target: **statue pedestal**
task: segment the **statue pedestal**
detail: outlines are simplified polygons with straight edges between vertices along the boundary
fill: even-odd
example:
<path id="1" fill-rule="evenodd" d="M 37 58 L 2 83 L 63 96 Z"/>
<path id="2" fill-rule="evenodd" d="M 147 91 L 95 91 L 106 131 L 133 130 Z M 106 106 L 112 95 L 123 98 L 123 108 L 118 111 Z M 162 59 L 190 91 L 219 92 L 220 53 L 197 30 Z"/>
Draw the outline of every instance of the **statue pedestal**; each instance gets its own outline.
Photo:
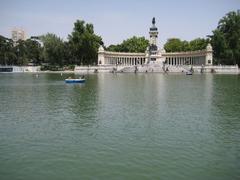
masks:
<path id="1" fill-rule="evenodd" d="M 158 50 L 156 54 L 153 54 L 149 55 L 149 63 L 152 64 L 163 65 L 166 59 L 167 58 L 162 56 L 162 51 L 165 52 L 164 50 Z"/>

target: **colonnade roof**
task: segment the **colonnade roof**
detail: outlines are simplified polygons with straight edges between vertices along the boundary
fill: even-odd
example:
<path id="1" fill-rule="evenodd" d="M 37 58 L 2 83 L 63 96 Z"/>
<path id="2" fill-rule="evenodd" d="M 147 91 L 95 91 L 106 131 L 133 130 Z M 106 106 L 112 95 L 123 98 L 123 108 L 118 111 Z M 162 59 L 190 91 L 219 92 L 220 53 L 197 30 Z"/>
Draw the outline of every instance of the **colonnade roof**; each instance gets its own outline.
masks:
<path id="1" fill-rule="evenodd" d="M 164 56 L 187 56 L 200 55 L 204 55 L 209 51 L 203 50 L 199 50 L 197 51 L 193 51 L 179 52 L 167 52 L 161 54 Z"/>
<path id="2" fill-rule="evenodd" d="M 139 53 L 125 52 L 117 52 L 105 51 L 104 54 L 107 55 L 123 56 L 145 56 L 145 53 Z"/>
<path id="3" fill-rule="evenodd" d="M 202 56 L 207 55 L 205 54 L 210 51 L 205 50 L 197 50 L 199 51 L 195 51 L 179 52 L 166 52 L 162 53 L 162 56 Z M 107 55 L 112 56 L 123 56 L 127 57 L 127 56 L 131 57 L 132 56 L 146 56 L 146 53 L 139 53 L 123 52 L 116 52 L 108 51 L 104 51 L 104 53 L 107 57 Z"/>

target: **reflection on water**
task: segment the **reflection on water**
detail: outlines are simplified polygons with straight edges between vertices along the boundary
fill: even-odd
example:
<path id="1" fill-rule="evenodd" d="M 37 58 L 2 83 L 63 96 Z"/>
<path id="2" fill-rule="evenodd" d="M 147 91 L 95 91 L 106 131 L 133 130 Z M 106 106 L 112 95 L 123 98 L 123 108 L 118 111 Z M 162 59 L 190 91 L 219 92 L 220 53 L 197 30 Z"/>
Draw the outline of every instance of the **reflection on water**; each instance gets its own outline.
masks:
<path id="1" fill-rule="evenodd" d="M 0 95 L 1 99 L 0 108 L 0 179 L 66 179 L 113 179 L 117 178 L 124 179 L 170 179 L 239 179 L 240 159 L 239 155 L 240 149 L 240 124 L 239 120 L 240 114 L 239 110 L 240 94 L 239 75 L 215 75 L 211 74 L 187 76 L 183 75 L 145 74 L 96 74 L 86 76 L 86 84 L 65 84 L 64 80 L 70 74 L 40 74 L 38 78 L 31 74 L 0 74 Z"/>

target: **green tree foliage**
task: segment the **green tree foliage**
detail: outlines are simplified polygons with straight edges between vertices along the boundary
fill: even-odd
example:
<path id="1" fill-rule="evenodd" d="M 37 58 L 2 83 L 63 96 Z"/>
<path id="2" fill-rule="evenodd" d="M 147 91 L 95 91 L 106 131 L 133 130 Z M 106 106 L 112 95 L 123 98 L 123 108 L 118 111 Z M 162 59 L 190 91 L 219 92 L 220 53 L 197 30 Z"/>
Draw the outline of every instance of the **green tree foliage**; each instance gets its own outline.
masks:
<path id="1" fill-rule="evenodd" d="M 42 55 L 41 57 L 42 51 L 42 49 L 40 43 L 34 40 L 29 39 L 25 40 L 27 41 L 21 40 L 18 41 L 16 46 L 14 47 L 14 51 L 16 55 L 17 59 L 16 65 L 26 65 L 29 63 L 40 64 L 42 60 Z"/>
<path id="2" fill-rule="evenodd" d="M 40 37 L 40 38 L 44 45 L 43 53 L 44 59 L 45 62 L 50 64 L 51 65 L 58 65 L 62 66 L 64 63 L 64 54 L 65 46 L 63 40 L 59 37 L 58 37 L 54 34 L 49 33 L 47 34 Z"/>
<path id="3" fill-rule="evenodd" d="M 123 41 L 122 46 L 123 51 L 128 52 L 145 52 L 146 49 L 149 44 L 149 41 L 147 40 L 143 37 L 138 37 L 134 36 L 131 38 Z"/>
<path id="4" fill-rule="evenodd" d="M 122 48 L 123 47 L 119 44 L 115 45 L 110 45 L 106 48 L 108 52 L 109 51 L 118 52 L 123 52 Z"/>
<path id="5" fill-rule="evenodd" d="M 17 65 L 27 65 L 28 63 L 27 54 L 28 50 L 26 44 L 24 40 L 20 40 L 17 42 L 17 46 L 14 48 L 16 53 L 17 59 Z"/>
<path id="6" fill-rule="evenodd" d="M 208 39 L 198 38 L 196 39 L 195 39 L 189 42 L 189 47 L 191 51 L 194 51 L 201 50 L 205 49 L 207 45 L 209 42 L 209 40 Z"/>
<path id="7" fill-rule="evenodd" d="M 0 65 L 5 65 L 16 64 L 16 59 L 17 61 L 16 55 L 14 51 L 13 42 L 12 40 L 0 35 Z"/>
<path id="8" fill-rule="evenodd" d="M 178 52 L 193 51 L 205 49 L 209 41 L 208 39 L 198 38 L 191 41 L 190 42 L 186 41 L 181 41 L 180 39 L 176 38 L 171 38 L 170 40 L 169 38 L 164 46 L 164 50 L 165 48 L 166 52 Z"/>
<path id="9" fill-rule="evenodd" d="M 139 37 L 133 36 L 133 37 L 123 41 L 121 44 L 114 45 L 110 45 L 107 49 L 108 51 L 123 52 L 145 52 L 145 51 L 149 44 L 149 41 L 147 40 L 143 37 Z"/>
<path id="10" fill-rule="evenodd" d="M 232 11 L 227 14 L 219 21 L 218 26 L 213 32 L 213 36 L 209 36 L 211 37 L 211 42 L 213 47 L 214 53 L 214 58 L 217 64 L 236 64 L 240 65 L 240 12 L 238 11 L 236 12 Z"/>
<path id="11" fill-rule="evenodd" d="M 26 47 L 27 51 L 27 53 L 26 51 L 28 61 L 34 64 L 35 64 L 39 65 L 43 60 L 43 56 L 42 54 L 43 48 L 42 48 L 40 43 L 39 42 L 35 40 L 27 39 L 25 42 Z"/>
<path id="12" fill-rule="evenodd" d="M 29 63 L 39 64 L 41 61 L 41 48 L 40 44 L 36 41 L 29 39 L 25 41 L 21 40 L 18 41 L 14 47 L 14 45 L 13 41 L 9 39 L 2 36 L 0 36 L 0 64 L 5 65 L 26 65 Z"/>
<path id="13" fill-rule="evenodd" d="M 60 66 L 72 64 L 93 64 L 97 62 L 97 55 L 98 49 L 100 44 L 103 44 L 101 37 L 94 34 L 94 28 L 92 24 L 87 24 L 83 21 L 77 20 L 74 24 L 73 32 L 69 36 L 69 41 L 64 42 L 62 39 L 54 34 L 49 33 L 36 38 L 43 42 L 43 47 L 41 47 L 40 43 L 35 40 L 29 39 L 25 41 L 21 40 L 18 41 L 16 46 L 13 45 L 13 41 L 2 36 L 0 36 L 0 64 L 7 65 L 25 65 L 29 63 L 40 64 L 43 62 L 47 63 L 53 66 Z"/>
<path id="14" fill-rule="evenodd" d="M 102 41 L 101 37 L 94 34 L 94 28 L 92 24 L 85 24 L 85 22 L 80 20 L 77 20 L 74 24 L 74 28 L 72 33 L 68 36 L 69 41 L 69 45 L 71 52 L 71 58 L 70 56 L 71 61 L 79 65 L 81 64 L 86 65 L 93 64 L 97 62 L 97 54 L 100 44 L 103 44 Z"/>
<path id="15" fill-rule="evenodd" d="M 165 51 L 166 49 L 166 52 L 176 52 L 183 51 L 182 42 L 180 39 L 176 38 L 171 38 L 170 40 L 169 38 L 164 46 Z"/>

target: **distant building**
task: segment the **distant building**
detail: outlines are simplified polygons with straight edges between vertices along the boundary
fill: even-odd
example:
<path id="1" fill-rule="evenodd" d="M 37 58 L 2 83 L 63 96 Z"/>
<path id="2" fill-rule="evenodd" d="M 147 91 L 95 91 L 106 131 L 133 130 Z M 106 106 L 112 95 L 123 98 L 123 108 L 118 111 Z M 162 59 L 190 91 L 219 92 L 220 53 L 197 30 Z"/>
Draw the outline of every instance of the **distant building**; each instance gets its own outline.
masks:
<path id="1" fill-rule="evenodd" d="M 16 44 L 18 40 L 25 40 L 26 38 L 26 34 L 24 30 L 23 29 L 15 28 L 12 30 L 12 39 L 14 43 L 15 44 Z"/>

